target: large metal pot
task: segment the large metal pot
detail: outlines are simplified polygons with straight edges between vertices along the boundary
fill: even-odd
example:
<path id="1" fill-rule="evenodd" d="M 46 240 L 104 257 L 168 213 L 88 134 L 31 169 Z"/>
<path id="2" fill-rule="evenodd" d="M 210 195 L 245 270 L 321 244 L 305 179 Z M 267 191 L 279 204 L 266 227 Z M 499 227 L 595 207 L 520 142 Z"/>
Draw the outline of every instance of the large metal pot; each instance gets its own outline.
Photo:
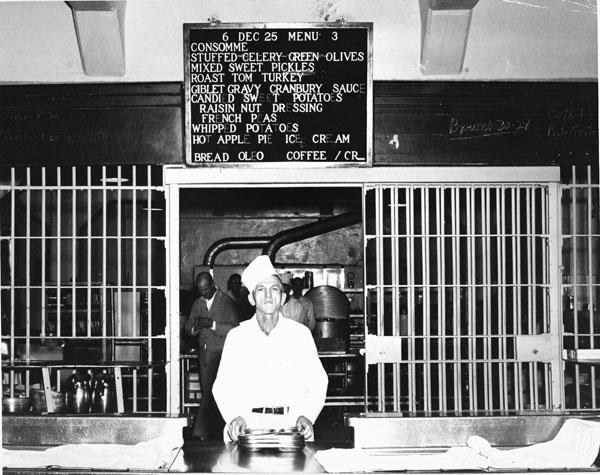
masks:
<path id="1" fill-rule="evenodd" d="M 323 285 L 314 288 L 307 292 L 305 296 L 313 303 L 313 307 L 316 323 L 314 332 L 316 348 L 321 351 L 347 351 L 349 344 L 349 322 L 348 318 L 350 306 L 346 294 L 334 286 Z"/>
<path id="2" fill-rule="evenodd" d="M 26 414 L 30 411 L 31 405 L 31 397 L 20 396 L 18 397 L 2 397 L 2 412 L 9 414 Z"/>
<path id="3" fill-rule="evenodd" d="M 33 412 L 36 414 L 40 414 L 44 413 L 48 411 L 46 399 L 44 390 L 39 389 L 31 391 L 32 397 Z M 51 391 L 51 395 L 53 406 L 53 413 L 60 413 L 64 412 L 65 408 L 65 396 L 61 392 Z"/>
<path id="4" fill-rule="evenodd" d="M 349 302 L 345 293 L 333 286 L 326 285 L 322 285 L 310 289 L 304 296 L 312 301 L 314 313 L 316 319 L 334 319 L 338 318 L 347 319 L 349 312 Z"/>

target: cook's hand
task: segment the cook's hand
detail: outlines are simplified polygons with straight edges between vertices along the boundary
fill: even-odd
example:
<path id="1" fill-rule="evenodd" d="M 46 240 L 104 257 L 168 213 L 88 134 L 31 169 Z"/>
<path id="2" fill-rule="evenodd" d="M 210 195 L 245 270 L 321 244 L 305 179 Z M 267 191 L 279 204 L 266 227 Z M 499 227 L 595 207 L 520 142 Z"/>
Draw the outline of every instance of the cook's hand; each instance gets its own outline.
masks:
<path id="1" fill-rule="evenodd" d="M 213 325 L 213 320 L 211 318 L 200 316 L 202 317 L 198 317 L 196 325 L 200 328 L 209 328 Z"/>
<path id="2" fill-rule="evenodd" d="M 229 437 L 232 441 L 236 442 L 241 434 L 245 431 L 247 426 L 244 417 L 238 416 L 229 423 L 228 432 Z"/>
<path id="3" fill-rule="evenodd" d="M 308 439 L 312 437 L 314 433 L 313 428 L 313 424 L 309 419 L 304 416 L 299 416 L 296 422 L 296 428 L 301 432 L 305 439 Z"/>

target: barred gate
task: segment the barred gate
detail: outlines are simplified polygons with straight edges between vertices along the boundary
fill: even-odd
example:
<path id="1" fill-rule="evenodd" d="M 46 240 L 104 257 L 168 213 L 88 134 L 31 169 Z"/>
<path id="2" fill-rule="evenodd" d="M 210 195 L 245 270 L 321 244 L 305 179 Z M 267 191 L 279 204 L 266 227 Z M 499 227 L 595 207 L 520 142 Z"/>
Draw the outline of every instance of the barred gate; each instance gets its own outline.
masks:
<path id="1" fill-rule="evenodd" d="M 366 325 L 369 333 L 381 337 L 393 337 L 395 348 L 391 358 L 380 358 L 375 355 L 385 353 L 385 338 L 372 338 L 373 348 L 367 348 L 366 394 L 367 410 L 443 415 L 498 413 L 517 410 L 549 410 L 563 407 L 563 392 L 558 300 L 558 188 L 556 183 L 428 184 L 369 185 L 365 189 L 365 294 Z"/>
<path id="2" fill-rule="evenodd" d="M 597 275 L 600 271 L 600 225 L 599 172 L 598 167 L 571 166 L 562 169 L 561 184 L 561 221 L 562 257 L 561 264 L 562 272 L 561 289 L 563 325 L 564 329 L 563 340 L 565 361 L 565 409 L 596 410 L 600 407 L 600 375 L 596 369 L 600 360 L 600 286 Z"/>
<path id="3" fill-rule="evenodd" d="M 166 412 L 167 381 L 165 367 L 168 357 L 165 332 L 166 322 L 166 206 L 161 166 L 79 166 L 75 167 L 42 167 L 0 168 L 0 313 L 2 317 L 3 385 L 11 395 L 29 393 L 44 386 L 43 372 L 48 370 L 49 383 L 55 391 L 61 391 L 68 376 L 77 370 L 96 374 L 102 372 L 114 373 L 122 383 L 122 409 L 129 412 Z"/>

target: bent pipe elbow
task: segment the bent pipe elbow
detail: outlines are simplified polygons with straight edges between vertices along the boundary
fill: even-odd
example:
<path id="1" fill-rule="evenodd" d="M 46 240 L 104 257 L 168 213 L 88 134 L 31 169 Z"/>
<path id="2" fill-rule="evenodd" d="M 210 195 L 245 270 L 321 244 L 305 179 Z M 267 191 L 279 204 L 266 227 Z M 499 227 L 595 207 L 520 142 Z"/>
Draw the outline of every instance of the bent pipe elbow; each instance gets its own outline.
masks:
<path id="1" fill-rule="evenodd" d="M 229 237 L 216 241 L 209 247 L 204 256 L 203 265 L 212 267 L 218 254 L 227 250 L 234 249 L 258 249 L 262 248 L 269 243 L 270 238 L 258 237 Z"/>
<path id="2" fill-rule="evenodd" d="M 275 257 L 280 248 L 288 244 L 323 234 L 357 224 L 362 223 L 362 215 L 360 211 L 352 211 L 329 218 L 310 223 L 294 228 L 289 229 L 275 234 L 263 249 L 262 254 L 268 256 L 274 264 L 275 262 Z"/>

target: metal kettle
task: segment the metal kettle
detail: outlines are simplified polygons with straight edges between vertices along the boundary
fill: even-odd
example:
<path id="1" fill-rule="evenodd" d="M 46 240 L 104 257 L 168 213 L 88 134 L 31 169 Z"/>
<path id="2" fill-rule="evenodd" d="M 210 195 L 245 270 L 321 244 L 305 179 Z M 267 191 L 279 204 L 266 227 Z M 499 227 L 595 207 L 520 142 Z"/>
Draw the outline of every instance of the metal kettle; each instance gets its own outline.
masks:
<path id="1" fill-rule="evenodd" d="M 92 384 L 91 403 L 91 410 L 95 413 L 108 413 L 115 412 L 116 408 L 116 393 L 115 384 L 113 376 L 105 372 L 103 372 L 95 377 Z"/>
<path id="2" fill-rule="evenodd" d="M 68 412 L 78 414 L 89 413 L 91 402 L 91 386 L 90 384 L 91 376 L 86 373 L 78 371 L 70 376 L 67 380 L 66 385 L 66 403 Z"/>

